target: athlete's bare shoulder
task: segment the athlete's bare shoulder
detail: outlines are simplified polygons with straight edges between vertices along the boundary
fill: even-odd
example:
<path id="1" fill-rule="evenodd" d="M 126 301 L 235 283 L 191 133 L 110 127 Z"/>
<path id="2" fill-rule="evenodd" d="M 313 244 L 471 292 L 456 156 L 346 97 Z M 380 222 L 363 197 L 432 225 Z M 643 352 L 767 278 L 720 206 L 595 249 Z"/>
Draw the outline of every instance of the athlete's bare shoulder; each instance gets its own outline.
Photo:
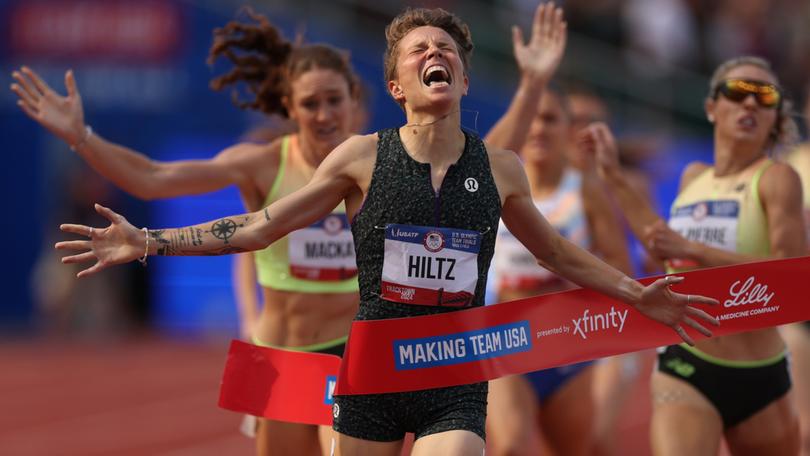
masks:
<path id="1" fill-rule="evenodd" d="M 376 133 L 367 135 L 357 135 L 351 136 L 333 150 L 324 160 L 316 173 L 322 177 L 329 175 L 333 177 L 347 177 L 357 182 L 363 182 L 369 179 L 372 173 L 376 157 L 377 137 Z"/>
<path id="2" fill-rule="evenodd" d="M 350 137 L 335 149 L 346 149 L 345 154 L 355 159 L 359 159 L 371 157 L 376 155 L 376 151 L 378 140 L 378 136 L 377 133 L 362 135 L 354 135 Z"/>
<path id="3" fill-rule="evenodd" d="M 698 161 L 693 161 L 688 164 L 684 169 L 681 176 L 679 187 L 679 191 L 682 191 L 699 176 L 704 172 L 712 166 L 706 162 Z"/>
<path id="4" fill-rule="evenodd" d="M 486 148 L 490 164 L 493 174 L 497 178 L 498 176 L 509 177 L 516 173 L 523 174 L 523 167 L 520 159 L 516 153 L 510 150 L 500 148 L 494 146 L 486 145 Z"/>
<path id="5" fill-rule="evenodd" d="M 280 155 L 283 138 L 278 138 L 268 143 L 242 142 L 229 147 L 223 150 L 216 156 L 216 160 L 242 164 L 248 166 L 256 166 L 276 168 L 280 160 Z"/>
<path id="6" fill-rule="evenodd" d="M 371 160 L 373 161 L 376 155 L 377 139 L 377 134 L 370 134 L 368 135 L 355 135 L 350 137 L 340 144 L 327 156 L 322 165 L 331 168 L 344 168 Z"/>
<path id="7" fill-rule="evenodd" d="M 490 166 L 502 203 L 512 195 L 528 193 L 528 181 L 521 161 L 517 154 L 513 151 L 492 146 L 486 145 Z"/>

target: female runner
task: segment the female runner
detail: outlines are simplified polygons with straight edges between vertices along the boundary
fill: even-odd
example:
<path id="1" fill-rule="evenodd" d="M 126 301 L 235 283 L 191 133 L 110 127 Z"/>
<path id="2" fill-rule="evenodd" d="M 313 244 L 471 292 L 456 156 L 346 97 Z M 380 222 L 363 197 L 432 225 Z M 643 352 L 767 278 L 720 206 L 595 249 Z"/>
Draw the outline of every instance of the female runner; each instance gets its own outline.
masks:
<path id="1" fill-rule="evenodd" d="M 682 174 L 679 194 L 672 206 L 669 227 L 631 190 L 620 171 L 613 139 L 604 125 L 593 125 L 583 137 L 582 146 L 596 154 L 601 174 L 613 190 L 634 230 L 655 257 L 667 260 L 669 271 L 734 264 L 769 257 L 801 256 L 806 250 L 802 217 L 801 184 L 795 171 L 788 166 L 770 159 L 768 153 L 783 137 L 791 121 L 775 75 L 766 60 L 743 56 L 720 65 L 713 75 L 705 105 L 708 119 L 714 126 L 714 164 L 690 163 Z M 777 455 L 796 454 L 799 446 L 798 423 L 793 405 L 785 345 L 776 327 L 700 341 L 694 347 L 679 345 L 667 347 L 659 355 L 657 370 L 652 377 L 653 413 L 651 432 L 653 453 L 660 455 L 715 455 L 723 437 L 733 455 Z"/>
<path id="2" fill-rule="evenodd" d="M 209 60 L 225 55 L 235 64 L 233 70 L 211 82 L 216 90 L 244 81 L 256 97 L 238 106 L 287 117 L 297 125 L 297 132 L 264 144 L 241 143 L 219 152 L 213 159 L 158 162 L 128 148 L 107 141 L 84 125 L 81 101 L 72 72 L 66 74 L 67 97 L 60 97 L 27 67 L 15 73 L 12 89 L 19 97 L 18 105 L 31 117 L 66 142 L 98 172 L 129 193 L 143 199 L 165 198 L 209 192 L 236 184 L 248 211 L 257 211 L 307 185 L 318 166 L 332 149 L 346 139 L 354 126 L 352 116 L 357 107 L 358 82 L 344 53 L 326 45 L 291 45 L 265 17 L 249 12 L 255 23 L 232 22 L 215 31 Z M 272 246 L 255 253 L 255 269 L 262 287 L 264 306 L 250 333 L 255 344 L 342 356 L 351 320 L 357 310 L 358 288 L 352 240 L 343 206 L 336 203 L 319 219 L 279 239 Z M 259 454 L 328 454 L 330 428 L 259 419 L 256 447 Z M 251 296 L 254 281 L 241 279 L 242 293 Z M 307 255 L 306 244 L 316 245 L 324 255 Z"/>
<path id="3" fill-rule="evenodd" d="M 685 341 L 692 341 L 684 326 L 711 335 L 697 320 L 717 324 L 716 320 L 686 302 L 717 303 L 712 299 L 675 293 L 667 286 L 683 279 L 669 277 L 644 287 L 561 237 L 536 210 L 522 165 L 514 152 L 487 146 L 477 137 L 460 129 L 460 102 L 468 87 L 468 72 L 472 43 L 466 23 L 442 9 L 412 9 L 398 15 L 386 29 L 385 75 L 389 92 L 406 114 L 405 126 L 350 138 L 329 154 L 305 187 L 259 211 L 177 229 L 139 230 L 109 209 L 97 205 L 97 210 L 113 222 L 105 229 L 69 224 L 61 226 L 64 231 L 89 236 L 90 240 L 59 242 L 57 248 L 83 251 L 62 260 L 67 263 L 97 261 L 77 275 L 81 277 L 147 255 L 201 255 L 224 254 L 264 248 L 293 230 L 308 226 L 345 200 L 357 251 L 361 296 L 357 320 L 396 318 L 450 312 L 483 304 L 483 293 L 500 215 L 510 230 L 543 263 L 570 280 L 626 302 L 645 315 L 674 329 Z M 338 455 L 397 455 L 405 432 L 415 432 L 414 454 L 466 455 L 483 453 L 487 382 L 411 392 L 336 397 L 333 412 Z M 457 273 L 429 277 L 404 267 L 411 259 L 439 265 L 445 236 L 461 236 L 481 248 L 459 266 Z M 423 243 L 408 243 L 415 233 L 424 233 Z M 561 19 L 555 15 L 553 30 L 561 31 Z M 181 234 L 196 241 L 182 242 Z M 556 31 L 552 39 L 562 39 Z"/>

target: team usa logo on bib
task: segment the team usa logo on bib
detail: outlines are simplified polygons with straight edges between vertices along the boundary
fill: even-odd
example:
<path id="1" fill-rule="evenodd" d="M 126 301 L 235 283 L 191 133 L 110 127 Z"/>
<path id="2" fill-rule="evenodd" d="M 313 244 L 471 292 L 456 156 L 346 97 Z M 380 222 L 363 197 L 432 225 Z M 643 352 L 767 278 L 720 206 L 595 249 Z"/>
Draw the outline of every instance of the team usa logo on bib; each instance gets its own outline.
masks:
<path id="1" fill-rule="evenodd" d="M 432 253 L 436 253 L 440 251 L 444 248 L 444 236 L 440 232 L 436 231 L 431 231 L 426 234 L 424 238 L 424 245 L 427 250 Z"/>
<path id="2" fill-rule="evenodd" d="M 333 213 L 306 228 L 294 231 L 289 236 L 289 258 L 290 272 L 292 276 L 301 279 L 315 281 L 337 281 L 349 279 L 357 275 L 354 244 L 347 217 L 344 213 Z"/>
<path id="3" fill-rule="evenodd" d="M 338 234 L 344 227 L 348 227 L 348 223 L 344 223 L 345 215 L 341 218 L 338 214 L 331 214 L 323 219 L 323 228 L 326 233 L 333 236 Z"/>
<path id="4" fill-rule="evenodd" d="M 480 233 L 470 230 L 390 224 L 385 229 L 384 259 L 381 284 L 382 288 L 381 297 L 386 300 L 408 304 L 462 307 L 470 304 L 474 296 L 478 278 L 478 254 L 480 249 L 481 237 Z"/>
<path id="5" fill-rule="evenodd" d="M 695 205 L 692 211 L 692 218 L 696 221 L 700 221 L 704 219 L 708 213 L 708 207 L 707 203 L 703 202 Z"/>

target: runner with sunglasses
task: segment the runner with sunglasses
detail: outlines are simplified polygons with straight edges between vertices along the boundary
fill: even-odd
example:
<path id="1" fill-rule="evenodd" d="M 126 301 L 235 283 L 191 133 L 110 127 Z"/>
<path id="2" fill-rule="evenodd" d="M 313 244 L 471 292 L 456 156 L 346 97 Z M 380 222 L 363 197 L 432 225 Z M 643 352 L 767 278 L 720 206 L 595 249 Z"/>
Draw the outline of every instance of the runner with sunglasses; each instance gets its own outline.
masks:
<path id="1" fill-rule="evenodd" d="M 296 46 L 284 39 L 279 30 L 263 16 L 248 10 L 249 22 L 233 21 L 215 32 L 209 60 L 227 56 L 234 65 L 229 72 L 211 81 L 216 91 L 243 82 L 256 97 L 238 102 L 240 107 L 282 116 L 295 124 L 297 131 L 263 144 L 243 143 L 227 148 L 211 159 L 157 162 L 140 153 L 107 141 L 84 125 L 81 100 L 72 71 L 65 75 L 68 97 L 59 96 L 33 71 L 25 67 L 13 74 L 16 83 L 12 87 L 24 112 L 66 142 L 95 170 L 132 195 L 146 200 L 205 193 L 236 184 L 247 210 L 257 211 L 305 186 L 322 160 L 354 130 L 359 91 L 358 80 L 343 52 L 329 46 L 317 44 Z M 254 344 L 341 356 L 359 299 L 353 245 L 343 205 L 335 203 L 320 219 L 280 238 L 271 246 L 252 255 L 242 255 L 236 288 L 242 294 L 242 327 Z M 260 419 L 256 431 L 257 454 L 290 455 L 329 454 L 330 428 Z M 322 246 L 335 255 L 309 257 L 305 254 L 306 244 Z M 257 277 L 262 289 L 263 308 L 255 320 L 250 315 L 259 300 L 255 297 Z"/>
<path id="2" fill-rule="evenodd" d="M 496 231 L 501 215 L 508 228 L 540 261 L 568 279 L 631 305 L 644 315 L 671 328 L 686 341 L 693 341 L 685 328 L 711 335 L 702 323 L 718 324 L 716 320 L 691 304 L 717 304 L 713 299 L 676 293 L 668 287 L 683 279 L 668 277 L 645 287 L 561 237 L 544 219 L 532 202 L 530 187 L 519 159 L 513 152 L 486 146 L 477 136 L 460 128 L 460 103 L 469 86 L 468 70 L 473 46 L 468 27 L 459 18 L 441 9 L 409 9 L 397 16 L 386 29 L 385 76 L 389 93 L 406 114 L 404 126 L 348 139 L 325 158 L 308 185 L 260 210 L 183 228 L 152 230 L 134 228 L 125 218 L 97 204 L 97 211 L 112 222 L 106 229 L 66 223 L 61 229 L 90 239 L 59 242 L 55 248 L 81 251 L 63 259 L 64 263 L 96 262 L 78 274 L 79 278 L 97 273 L 105 268 L 151 255 L 219 255 L 265 248 L 293 230 L 311 225 L 345 200 L 357 252 L 361 298 L 357 320 L 398 318 L 450 312 L 483 305 L 486 276 L 494 248 Z M 405 432 L 415 432 L 414 454 L 470 455 L 483 453 L 487 394 L 487 382 L 410 392 L 335 397 L 333 412 L 338 455 L 398 455 Z M 457 272 L 428 277 L 410 267 L 401 243 L 416 252 L 410 257 L 441 267 L 443 236 L 459 236 L 481 248 L 467 253 Z M 560 41 L 563 28 L 562 15 L 552 5 L 544 10 L 544 39 Z M 423 242 L 410 243 L 396 239 L 411 239 L 423 232 Z M 419 287 L 419 294 L 398 293 Z"/>
<path id="3" fill-rule="evenodd" d="M 582 138 L 581 147 L 596 155 L 601 174 L 613 190 L 637 236 L 642 239 L 653 256 L 666 261 L 669 272 L 754 261 L 762 258 L 802 256 L 806 251 L 801 205 L 801 184 L 795 170 L 768 157 L 769 152 L 786 138 L 791 122 L 777 79 L 766 60 L 745 56 L 722 64 L 714 73 L 705 107 L 709 121 L 714 124 L 714 164 L 691 163 L 682 174 L 679 194 L 672 205 L 669 226 L 632 190 L 620 172 L 614 140 L 605 125 L 593 125 Z M 694 347 L 680 345 L 667 347 L 660 352 L 657 369 L 652 378 L 653 415 L 650 434 L 655 455 L 717 454 L 722 437 L 734 455 L 795 455 L 799 446 L 798 422 L 792 402 L 791 385 L 785 346 L 777 327 L 699 341 Z"/>

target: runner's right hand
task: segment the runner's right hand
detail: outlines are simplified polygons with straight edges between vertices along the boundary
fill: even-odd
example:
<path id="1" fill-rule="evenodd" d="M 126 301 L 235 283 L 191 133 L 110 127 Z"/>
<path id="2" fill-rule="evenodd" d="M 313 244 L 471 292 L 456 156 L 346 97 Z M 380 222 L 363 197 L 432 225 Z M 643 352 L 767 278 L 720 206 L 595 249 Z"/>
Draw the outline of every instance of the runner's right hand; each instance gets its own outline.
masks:
<path id="1" fill-rule="evenodd" d="M 621 169 L 618 150 L 615 139 L 612 134 L 608 126 L 602 122 L 594 122 L 582 130 L 577 135 L 577 147 L 580 153 L 593 159 L 595 163 L 600 176 L 605 177 L 617 174 Z"/>
<path id="2" fill-rule="evenodd" d="M 79 253 L 62 258 L 62 263 L 69 264 L 96 261 L 92 266 L 81 271 L 76 276 L 80 278 L 94 274 L 110 266 L 133 261 L 143 256 L 145 251 L 146 240 L 145 233 L 132 225 L 122 216 L 96 203 L 95 208 L 98 213 L 108 219 L 111 223 L 107 228 L 93 228 L 85 225 L 69 224 L 60 224 L 60 229 L 65 232 L 76 234 L 89 238 L 88 240 L 61 241 L 55 244 L 56 250 L 66 250 L 81 251 Z"/>
<path id="3" fill-rule="evenodd" d="M 17 104 L 27 115 L 39 123 L 55 135 L 69 144 L 76 144 L 85 136 L 85 130 L 81 97 L 77 89 L 72 69 L 65 73 L 65 85 L 67 89 L 67 96 L 61 96 L 43 81 L 41 77 L 28 67 L 23 66 L 19 71 L 15 71 L 11 74 L 16 82 L 11 84 L 11 90 L 19 97 Z"/>

